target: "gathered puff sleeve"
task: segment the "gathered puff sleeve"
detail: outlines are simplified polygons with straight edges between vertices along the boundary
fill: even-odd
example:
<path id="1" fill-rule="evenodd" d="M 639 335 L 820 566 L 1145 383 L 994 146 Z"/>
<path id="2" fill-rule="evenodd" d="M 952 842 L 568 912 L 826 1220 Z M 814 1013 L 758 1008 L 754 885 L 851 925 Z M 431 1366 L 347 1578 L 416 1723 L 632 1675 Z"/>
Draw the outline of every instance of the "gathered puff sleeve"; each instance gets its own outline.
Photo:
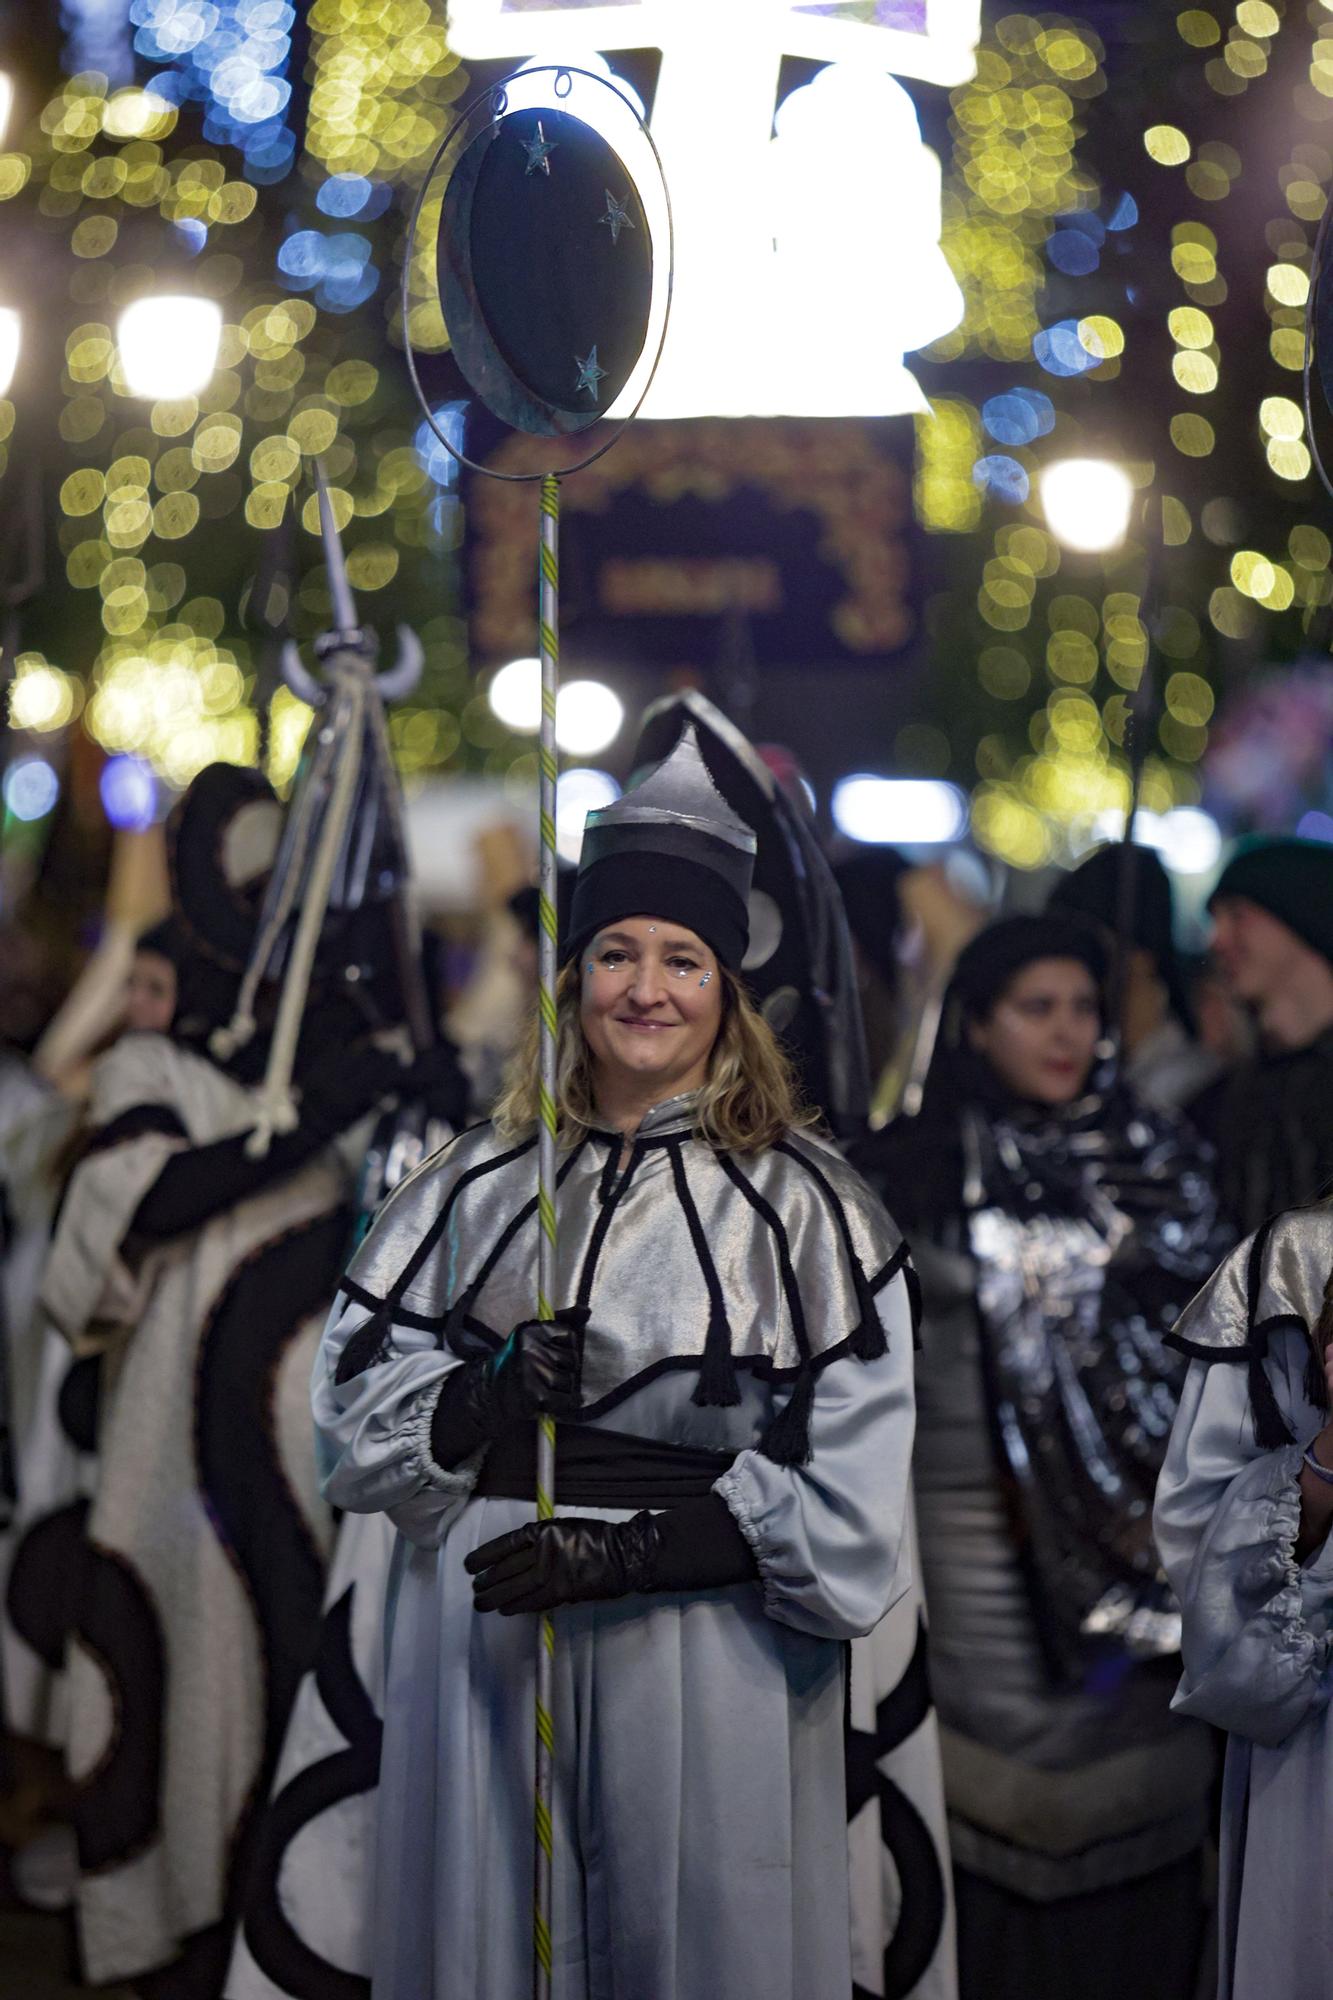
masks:
<path id="1" fill-rule="evenodd" d="M 1279 1744 L 1329 1699 L 1333 1612 L 1333 1539 L 1302 1565 L 1294 1554 L 1300 1520 L 1300 1472 L 1303 1447 L 1326 1420 L 1308 1396 L 1308 1342 L 1301 1306 L 1305 1288 L 1290 1285 L 1293 1252 L 1305 1248 L 1279 1223 L 1272 1271 L 1265 1271 L 1258 1291 L 1251 1241 L 1228 1259 L 1180 1323 L 1180 1344 L 1193 1353 L 1158 1488 L 1154 1522 L 1158 1550 L 1182 1611 L 1183 1676 L 1174 1707 L 1267 1747 Z M 1254 1394 L 1256 1366 L 1288 1442 L 1260 1443 Z M 1262 1355 L 1256 1359 L 1252 1337 L 1256 1323 L 1263 1331 Z"/>
<path id="2" fill-rule="evenodd" d="M 451 1471 L 440 1467 L 430 1452 L 431 1423 L 445 1380 L 463 1362 L 440 1338 L 444 1315 L 417 1309 L 446 1302 L 449 1258 L 448 1221 L 458 1193 L 472 1176 L 485 1171 L 497 1149 L 486 1127 L 459 1136 L 410 1176 L 387 1202 L 357 1254 L 325 1328 L 315 1366 L 312 1391 L 322 1489 L 332 1505 L 356 1513 L 386 1512 L 405 1537 L 423 1547 L 437 1547 L 476 1483 L 482 1455 Z"/>
<path id="3" fill-rule="evenodd" d="M 766 1447 L 743 1451 L 715 1487 L 735 1518 L 756 1557 L 767 1615 L 779 1622 L 819 1637 L 845 1641 L 869 1633 L 911 1584 L 910 1552 L 905 1528 L 914 1426 L 913 1354 L 917 1315 L 915 1278 L 899 1235 L 873 1194 L 831 1149 L 802 1139 L 789 1156 L 800 1173 L 797 1226 L 792 1229 L 793 1265 L 814 1362 L 807 1371 L 808 1449 L 786 1462 Z M 826 1348 L 830 1298 L 845 1291 L 849 1269 L 873 1327 L 863 1323 L 857 1335 Z M 811 1169 L 818 1201 L 809 1200 Z M 791 1400 L 802 1393 L 799 1376 Z"/>

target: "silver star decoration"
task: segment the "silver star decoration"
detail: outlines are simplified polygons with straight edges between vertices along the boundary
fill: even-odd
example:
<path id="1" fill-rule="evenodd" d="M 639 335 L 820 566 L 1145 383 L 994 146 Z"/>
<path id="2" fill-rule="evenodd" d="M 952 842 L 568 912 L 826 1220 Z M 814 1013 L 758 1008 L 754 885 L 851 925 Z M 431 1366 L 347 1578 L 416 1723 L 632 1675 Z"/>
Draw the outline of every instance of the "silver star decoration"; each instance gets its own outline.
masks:
<path id="1" fill-rule="evenodd" d="M 599 366 L 597 356 L 597 347 L 595 343 L 586 358 L 574 357 L 578 371 L 575 394 L 586 391 L 592 396 L 594 402 L 598 401 L 598 383 L 608 372 Z"/>
<path id="2" fill-rule="evenodd" d="M 624 201 L 616 197 L 609 189 L 604 189 L 607 206 L 606 212 L 598 220 L 610 228 L 613 246 L 618 243 L 619 234 L 622 228 L 634 229 L 637 225 L 627 212 Z"/>
<path id="3" fill-rule="evenodd" d="M 533 137 L 522 142 L 527 157 L 525 171 L 525 176 L 540 171 L 549 177 L 550 171 L 549 153 L 557 148 L 558 143 L 545 140 L 542 122 L 538 119 Z"/>

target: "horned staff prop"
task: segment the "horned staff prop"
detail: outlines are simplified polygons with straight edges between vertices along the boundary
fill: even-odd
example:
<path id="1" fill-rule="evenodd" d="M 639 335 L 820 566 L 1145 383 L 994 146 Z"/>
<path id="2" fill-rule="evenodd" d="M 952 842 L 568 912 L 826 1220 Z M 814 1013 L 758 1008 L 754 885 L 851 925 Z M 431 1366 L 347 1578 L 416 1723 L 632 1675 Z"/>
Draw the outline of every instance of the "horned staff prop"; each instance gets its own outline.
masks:
<path id="1" fill-rule="evenodd" d="M 212 1036 L 213 1051 L 224 1059 L 251 1039 L 255 1030 L 255 1002 L 262 982 L 281 974 L 283 983 L 266 1071 L 257 1097 L 258 1118 L 247 1147 L 258 1155 L 266 1152 L 273 1135 L 291 1129 L 298 1122 L 291 1077 L 300 1027 L 326 914 L 331 906 L 353 910 L 377 895 L 381 879 L 392 878 L 391 920 L 396 968 L 412 1041 L 418 1053 L 430 1046 L 436 1034 L 421 964 L 420 937 L 409 895 L 409 872 L 397 781 L 388 740 L 384 705 L 410 693 L 420 676 L 423 654 L 414 633 L 400 626 L 398 657 L 392 669 L 376 674 L 374 636 L 359 624 L 326 480 L 315 464 L 318 505 L 334 627 L 315 644 L 326 678 L 308 672 L 294 643 L 284 647 L 282 671 L 290 691 L 316 711 L 311 751 L 286 820 L 256 936 L 231 1022 Z"/>
<path id="2" fill-rule="evenodd" d="M 409 370 L 428 424 L 456 462 L 485 477 L 540 482 L 538 554 L 541 697 L 539 752 L 539 942 L 538 1317 L 553 1318 L 558 1294 L 556 1175 L 557 970 L 556 845 L 559 524 L 561 481 L 608 451 L 647 394 L 661 354 L 670 308 L 672 249 L 669 199 L 655 146 L 637 110 L 612 81 L 577 68 L 547 64 L 517 72 L 470 101 L 447 131 L 417 196 L 403 266 L 402 316 Z M 573 439 L 615 410 L 588 443 L 540 465 L 541 449 L 523 455 L 520 470 L 471 459 L 440 425 L 422 386 L 412 342 L 412 266 L 423 210 L 443 167 L 445 171 L 435 252 L 439 300 L 454 360 L 478 401 L 508 428 L 539 440 Z M 554 1620 L 539 1617 L 535 1677 L 533 1994 L 549 2000 L 552 1978 Z M 555 1422 L 539 1421 L 536 1487 L 538 1518 L 555 1514 Z"/>

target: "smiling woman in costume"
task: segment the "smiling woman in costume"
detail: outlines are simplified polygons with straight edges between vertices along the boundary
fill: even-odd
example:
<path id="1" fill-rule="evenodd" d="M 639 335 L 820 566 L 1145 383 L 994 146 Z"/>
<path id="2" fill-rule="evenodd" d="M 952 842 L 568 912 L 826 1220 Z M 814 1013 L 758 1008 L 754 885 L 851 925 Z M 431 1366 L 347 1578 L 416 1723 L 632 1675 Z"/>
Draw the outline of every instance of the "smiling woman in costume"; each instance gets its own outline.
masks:
<path id="1" fill-rule="evenodd" d="M 1142 1107 L 1099 1059 L 1107 963 L 1096 933 L 1073 917 L 1019 915 L 992 924 L 965 948 L 954 971 L 920 1113 L 871 1138 L 859 1156 L 871 1184 L 891 1188 L 920 1273 L 925 1305 L 914 1482 L 959 1909 L 960 1990 L 965 2000 L 1184 2000 L 1192 1991 L 1201 1930 L 1201 1855 L 1212 1766 L 1208 1736 L 1169 1715 L 1179 1634 L 1151 1538 L 1149 1510 L 1183 1370 L 1161 1344 L 1174 1316 L 1223 1247 L 1207 1155 L 1179 1118 Z"/>
<path id="2" fill-rule="evenodd" d="M 391 1200 L 347 1277 L 316 1374 L 315 1407 L 335 1505 L 390 1512 L 401 1531 L 389 1650 L 374 1969 L 376 2000 L 512 2000 L 530 1980 L 535 1611 L 557 1610 L 554 1973 L 555 2000 L 621 1993 L 647 2000 L 845 2000 L 851 1986 L 842 1737 L 844 1640 L 871 1629 L 906 1584 L 898 1566 L 912 1430 L 912 1333 L 903 1245 L 885 1213 L 829 1146 L 803 1129 L 781 1054 L 739 983 L 754 838 L 712 787 L 691 733 L 640 788 L 589 821 L 560 990 L 560 1323 L 536 1323 L 535 1066 L 521 1062 L 495 1120 L 452 1142 Z M 533 1522 L 536 1413 L 560 1416 L 555 1521 Z"/>

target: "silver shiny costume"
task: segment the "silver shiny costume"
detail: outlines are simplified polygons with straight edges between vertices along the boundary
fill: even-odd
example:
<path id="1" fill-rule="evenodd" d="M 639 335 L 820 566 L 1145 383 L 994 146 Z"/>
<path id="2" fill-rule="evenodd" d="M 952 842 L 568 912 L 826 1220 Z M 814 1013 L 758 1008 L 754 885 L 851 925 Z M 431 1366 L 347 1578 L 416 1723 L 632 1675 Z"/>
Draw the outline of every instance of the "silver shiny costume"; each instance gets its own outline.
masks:
<path id="1" fill-rule="evenodd" d="M 1301 1565 L 1296 1560 L 1302 1450 L 1328 1421 L 1320 1364 L 1311 1344 L 1333 1262 L 1333 1207 L 1326 1204 L 1287 1213 L 1236 1249 L 1185 1312 L 1173 1338 L 1192 1358 L 1158 1492 L 1154 1524 L 1161 1555 L 1182 1605 L 1184 1673 L 1175 1708 L 1229 1732 L 1222 1804 L 1220 2000 L 1247 2000 L 1256 1993 L 1327 2000 L 1333 1995 L 1333 1807 L 1333 1740 L 1328 1705 L 1333 1683 L 1333 1537 Z"/>
<path id="2" fill-rule="evenodd" d="M 844 1642 L 872 1629 L 905 1590 L 904 1525 L 912 1431 L 912 1328 L 903 1245 L 880 1205 L 831 1147 L 803 1133 L 758 1156 L 719 1155 L 693 1136 L 689 1096 L 662 1103 L 645 1119 L 622 1166 L 620 1135 L 594 1130 L 562 1157 L 559 1301 L 588 1304 L 581 1422 L 611 1432 L 735 1454 L 716 1486 L 757 1557 L 757 1585 L 569 1606 L 557 1612 L 555 1945 L 555 2000 L 846 2000 L 851 1988 L 843 1746 Z M 482 1456 L 446 1472 L 430 1456 L 431 1418 L 444 1381 L 466 1356 L 495 1347 L 533 1308 L 537 1228 L 532 1145 L 507 1147 L 484 1125 L 446 1147 L 393 1197 L 353 1265 L 326 1335 L 313 1393 L 329 1498 L 345 1509 L 388 1512 L 401 1531 L 391 1603 L 376 1909 L 375 2000 L 514 2000 L 530 1977 L 533 1619 L 477 1616 L 462 1558 L 532 1516 L 530 1502 L 473 1496 Z M 732 1407 L 693 1401 L 710 1325 L 716 1342 L 720 1315 L 741 1395 Z M 809 1461 L 779 1464 L 761 1448 L 770 1424 L 795 1395 L 808 1405 Z M 623 1518 L 629 1510 L 560 1507 L 556 1510 Z"/>

